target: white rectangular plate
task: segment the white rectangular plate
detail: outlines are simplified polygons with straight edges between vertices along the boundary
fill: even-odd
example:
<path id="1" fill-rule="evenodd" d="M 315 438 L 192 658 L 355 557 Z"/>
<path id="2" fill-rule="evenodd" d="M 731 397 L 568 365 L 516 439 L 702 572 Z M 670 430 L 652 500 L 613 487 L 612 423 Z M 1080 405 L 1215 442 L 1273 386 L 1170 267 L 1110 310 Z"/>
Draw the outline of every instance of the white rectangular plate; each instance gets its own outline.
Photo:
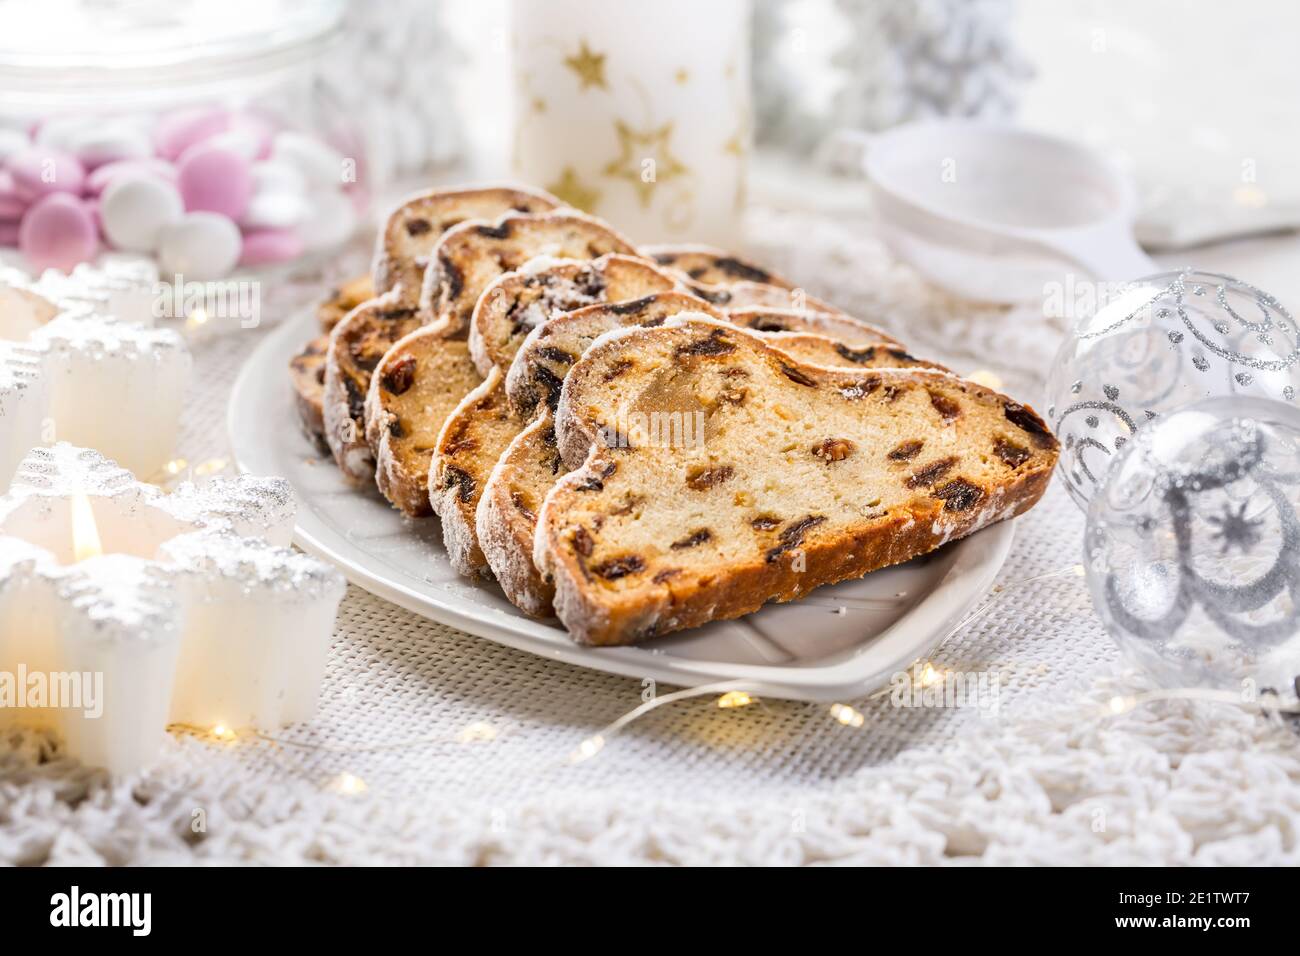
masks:
<path id="1" fill-rule="evenodd" d="M 684 687 L 736 679 L 758 694 L 795 699 L 826 700 L 854 698 L 878 689 L 894 674 L 930 652 L 992 583 L 1009 550 L 1014 533 L 1012 522 L 999 523 L 917 560 L 818 591 L 800 602 L 766 607 L 752 615 L 662 637 L 631 648 L 591 648 L 574 645 L 558 622 L 534 620 L 513 608 L 493 582 L 461 578 L 448 564 L 437 518 L 410 520 L 393 510 L 374 489 L 356 490 L 347 486 L 329 458 L 322 458 L 301 432 L 287 370 L 288 360 L 317 330 L 314 314 L 304 314 L 276 329 L 248 360 L 234 387 L 227 419 L 232 450 L 239 467 L 249 473 L 287 477 L 300 499 L 294 541 L 305 550 L 337 565 L 352 583 L 425 617 L 515 648 L 573 664 Z"/>

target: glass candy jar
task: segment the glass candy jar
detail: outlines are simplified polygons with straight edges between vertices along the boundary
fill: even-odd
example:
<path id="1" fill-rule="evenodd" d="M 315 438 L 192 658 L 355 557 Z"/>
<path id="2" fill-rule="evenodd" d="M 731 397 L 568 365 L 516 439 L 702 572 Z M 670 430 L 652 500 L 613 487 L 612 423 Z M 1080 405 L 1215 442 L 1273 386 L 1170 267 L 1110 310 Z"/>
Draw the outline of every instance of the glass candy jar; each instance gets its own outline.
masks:
<path id="1" fill-rule="evenodd" d="M 40 4 L 0 4 L 0 260 L 35 274 L 109 256 L 152 261 L 166 284 L 310 275 L 345 245 L 366 215 L 375 184 L 368 179 L 363 138 L 323 82 L 321 68 L 341 30 L 343 0 L 224 0 L 220 3 L 179 0 L 47 0 Z"/>

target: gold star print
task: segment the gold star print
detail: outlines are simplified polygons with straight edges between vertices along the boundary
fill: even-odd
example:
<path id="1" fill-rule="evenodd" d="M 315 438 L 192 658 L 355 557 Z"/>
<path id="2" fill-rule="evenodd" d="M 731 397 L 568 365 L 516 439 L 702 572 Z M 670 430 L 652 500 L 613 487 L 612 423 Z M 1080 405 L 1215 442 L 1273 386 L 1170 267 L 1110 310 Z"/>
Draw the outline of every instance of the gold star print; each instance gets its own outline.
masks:
<path id="1" fill-rule="evenodd" d="M 585 40 L 581 40 L 578 54 L 563 58 L 565 65 L 576 74 L 580 81 L 582 90 L 592 87 L 608 89 L 605 77 L 605 55 L 595 53 L 589 49 Z"/>
<path id="2" fill-rule="evenodd" d="M 587 212 L 593 212 L 600 198 L 600 194 L 597 190 L 586 188 L 581 182 L 572 166 L 565 166 L 558 181 L 545 187 L 549 192 L 569 205 Z"/>
<path id="3" fill-rule="evenodd" d="M 684 85 L 688 83 L 689 79 L 689 70 L 682 68 L 677 70 L 674 77 L 676 82 L 680 85 Z"/>
<path id="4" fill-rule="evenodd" d="M 606 165 L 603 171 L 605 175 L 626 179 L 636 186 L 642 207 L 648 207 L 655 184 L 673 179 L 690 171 L 671 153 L 670 142 L 673 132 L 673 123 L 669 122 L 658 128 L 643 132 L 635 131 L 622 121 L 616 121 L 615 125 L 622 155 Z"/>
<path id="5" fill-rule="evenodd" d="M 547 108 L 547 103 L 545 99 L 541 97 L 534 97 L 531 102 L 531 107 L 534 113 L 544 113 Z"/>

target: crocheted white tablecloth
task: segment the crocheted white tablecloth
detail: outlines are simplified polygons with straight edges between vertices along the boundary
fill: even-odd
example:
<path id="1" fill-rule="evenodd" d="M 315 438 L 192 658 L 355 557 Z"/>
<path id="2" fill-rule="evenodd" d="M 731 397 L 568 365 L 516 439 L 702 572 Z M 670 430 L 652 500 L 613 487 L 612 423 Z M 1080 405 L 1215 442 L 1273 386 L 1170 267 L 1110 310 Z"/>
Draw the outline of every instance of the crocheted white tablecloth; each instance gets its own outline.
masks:
<path id="1" fill-rule="evenodd" d="M 1015 584 L 1078 561 L 1083 517 L 1056 484 L 1039 507 L 1019 520 L 1015 547 L 999 578 L 1005 589 L 987 614 L 952 639 L 933 659 L 938 669 L 999 674 L 999 708 L 993 717 L 972 708 L 895 708 L 885 699 L 850 702 L 866 716 L 861 727 L 840 725 L 823 705 L 768 700 L 724 711 L 709 696 L 671 704 L 642 718 L 585 763 L 566 759 L 582 740 L 641 701 L 642 683 L 543 660 L 428 622 L 353 587 L 342 606 L 317 721 L 282 731 L 277 742 L 243 741 L 227 744 L 174 735 L 156 767 L 118 784 L 68 762 L 42 735 L 13 734 L 0 742 L 0 863 L 284 863 L 1020 863 L 1278 864 L 1299 862 L 1300 760 L 1290 728 L 1223 705 L 1166 702 L 1107 717 L 1109 699 L 1148 686 L 1125 666 L 1091 609 L 1083 579 L 1067 573 L 1019 587 Z M 863 221 L 839 216 L 834 221 L 767 209 L 751 216 L 751 251 L 819 295 L 887 327 L 915 349 L 961 370 L 994 369 L 1012 393 L 1034 402 L 1059 333 L 1035 317 L 950 300 L 891 259 Z M 182 452 L 192 463 L 225 454 L 224 407 L 233 376 L 262 333 L 246 331 L 200 348 Z"/>

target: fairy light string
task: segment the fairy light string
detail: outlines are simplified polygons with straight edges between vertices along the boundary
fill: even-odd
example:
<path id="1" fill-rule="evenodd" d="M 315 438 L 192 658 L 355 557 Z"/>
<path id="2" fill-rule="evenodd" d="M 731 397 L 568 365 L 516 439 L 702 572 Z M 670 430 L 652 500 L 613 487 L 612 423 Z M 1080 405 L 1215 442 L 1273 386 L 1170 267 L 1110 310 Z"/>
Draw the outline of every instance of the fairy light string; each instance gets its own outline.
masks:
<path id="1" fill-rule="evenodd" d="M 347 755 L 399 751 L 436 745 L 492 744 L 500 741 L 510 728 L 476 720 L 455 733 L 442 732 L 389 741 L 352 745 L 306 742 L 255 730 L 233 730 L 221 724 L 211 727 L 172 725 L 170 731 L 222 746 L 243 743 L 266 744 L 283 768 L 336 794 L 355 796 L 369 792 L 369 786 L 361 776 L 346 770 L 328 776 L 321 784 L 321 774 L 307 770 L 288 753 Z M 714 696 L 713 707 L 719 710 L 741 710 L 762 702 L 756 687 L 741 679 L 704 684 L 652 697 L 586 737 L 561 758 L 549 758 L 537 770 L 551 770 L 583 764 L 602 753 L 610 741 L 650 713 L 676 703 Z M 906 672 L 913 687 L 921 691 L 943 684 L 952 674 L 934 659 L 953 639 L 1002 603 L 1009 596 L 1030 586 L 1053 580 L 1083 580 L 1083 565 L 1076 563 L 997 586 L 953 626 L 929 655 L 914 662 Z M 1148 704 L 1166 701 L 1198 701 L 1229 704 L 1269 716 L 1300 715 L 1300 703 L 1287 703 L 1274 693 L 1261 692 L 1255 700 L 1245 700 L 1240 693 L 1200 688 L 1150 690 L 1134 694 L 1112 696 L 1095 711 L 1098 719 L 1113 719 Z M 869 720 L 861 708 L 891 695 L 893 686 L 884 687 L 860 700 L 857 706 L 838 701 L 827 706 L 828 719 L 851 730 L 864 728 Z"/>

